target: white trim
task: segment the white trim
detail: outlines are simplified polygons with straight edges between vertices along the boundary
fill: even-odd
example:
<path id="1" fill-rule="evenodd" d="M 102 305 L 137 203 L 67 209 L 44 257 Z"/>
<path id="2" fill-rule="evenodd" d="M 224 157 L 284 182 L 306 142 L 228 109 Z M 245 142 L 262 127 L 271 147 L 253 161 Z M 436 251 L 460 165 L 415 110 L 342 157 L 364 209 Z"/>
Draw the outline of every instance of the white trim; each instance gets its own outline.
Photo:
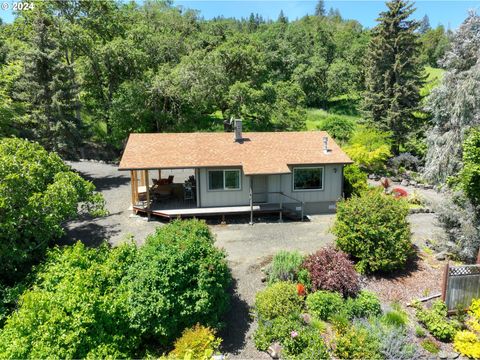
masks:
<path id="1" fill-rule="evenodd" d="M 209 192 L 230 191 L 241 191 L 242 189 L 242 176 L 241 169 L 230 168 L 224 169 L 226 168 L 222 169 L 207 169 L 207 191 Z M 210 178 L 209 173 L 215 171 L 221 171 L 223 174 L 223 188 L 217 189 L 211 189 L 210 186 Z M 239 187 L 237 188 L 226 188 L 225 185 L 225 172 L 227 171 L 234 171 L 238 173 Z"/>
<path id="2" fill-rule="evenodd" d="M 305 192 L 318 191 L 322 191 L 324 190 L 325 172 L 325 166 L 304 166 L 300 167 L 293 167 L 292 172 L 292 192 Z M 311 189 L 295 189 L 295 170 L 297 170 L 298 169 L 321 169 L 322 171 L 321 188 Z"/>

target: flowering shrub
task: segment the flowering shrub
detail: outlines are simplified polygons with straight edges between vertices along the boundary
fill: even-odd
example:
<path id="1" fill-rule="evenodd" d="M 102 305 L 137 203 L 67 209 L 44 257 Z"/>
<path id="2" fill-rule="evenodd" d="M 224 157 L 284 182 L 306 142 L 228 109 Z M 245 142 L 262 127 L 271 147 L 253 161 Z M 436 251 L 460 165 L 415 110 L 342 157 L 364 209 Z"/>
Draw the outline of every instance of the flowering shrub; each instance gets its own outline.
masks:
<path id="1" fill-rule="evenodd" d="M 329 359 L 329 354 L 321 336 L 315 329 L 306 327 L 298 331 L 292 331 L 289 336 L 283 341 L 282 345 L 284 346 L 282 354 L 283 354 L 283 358 L 291 360 L 306 360 Z"/>
<path id="2" fill-rule="evenodd" d="M 255 305 L 259 318 L 266 320 L 271 320 L 277 317 L 292 315 L 298 315 L 301 313 L 302 305 L 302 298 L 297 293 L 297 289 L 296 285 L 288 282 L 278 282 L 257 293 L 255 301 Z"/>
<path id="3" fill-rule="evenodd" d="M 184 330 L 181 337 L 175 341 L 174 350 L 169 354 L 176 359 L 182 359 L 188 355 L 192 359 L 210 359 L 218 349 L 221 343 L 221 339 L 216 337 L 216 333 L 213 329 L 196 324 L 194 327 Z"/>
<path id="4" fill-rule="evenodd" d="M 306 294 L 306 290 L 304 285 L 300 283 L 298 283 L 297 286 L 297 294 L 300 296 L 305 296 Z"/>
<path id="5" fill-rule="evenodd" d="M 477 359 L 480 358 L 480 299 L 476 299 L 472 301 L 469 312 L 469 317 L 466 323 L 468 330 L 465 330 L 457 332 L 454 338 L 454 346 L 455 350 L 464 355 L 468 357 Z"/>
<path id="6" fill-rule="evenodd" d="M 298 331 L 303 328 L 303 325 L 299 318 L 289 318 L 286 313 L 284 317 L 278 317 L 272 320 L 264 320 L 260 318 L 257 330 L 255 332 L 253 337 L 256 349 L 263 351 L 266 351 L 271 344 L 275 342 L 283 343 L 292 336 L 292 331 Z"/>
<path id="7" fill-rule="evenodd" d="M 363 273 L 368 273 L 382 271 L 390 271 L 404 267 L 408 259 L 413 253 L 413 247 L 410 240 L 411 233 L 407 217 L 409 210 L 405 201 L 396 201 L 393 197 L 385 195 L 380 191 L 374 190 L 365 192 L 360 196 L 355 196 L 347 200 L 340 201 L 337 206 L 337 216 L 333 231 L 337 237 L 336 242 L 337 246 L 356 260 L 356 269 Z"/>
<path id="8" fill-rule="evenodd" d="M 352 262 L 348 260 L 347 256 L 344 252 L 337 250 L 332 247 L 326 247 L 307 257 L 302 266 L 309 271 L 313 291 L 322 290 L 335 291 L 340 293 L 344 296 L 351 296 L 356 294 L 359 290 L 359 279 Z"/>

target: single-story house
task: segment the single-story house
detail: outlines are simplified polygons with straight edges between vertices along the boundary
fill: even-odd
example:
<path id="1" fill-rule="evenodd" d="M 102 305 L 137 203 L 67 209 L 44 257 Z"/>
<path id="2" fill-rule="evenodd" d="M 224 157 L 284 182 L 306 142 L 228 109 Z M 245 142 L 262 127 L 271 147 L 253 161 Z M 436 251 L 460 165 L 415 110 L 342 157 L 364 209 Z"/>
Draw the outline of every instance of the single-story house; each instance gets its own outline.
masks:
<path id="1" fill-rule="evenodd" d="M 129 137 L 119 167 L 119 171 L 130 171 L 132 183 L 132 207 L 135 212 L 144 212 L 169 218 L 188 216 L 222 215 L 234 213 L 250 213 L 252 221 L 254 212 L 279 212 L 280 216 L 296 214 L 303 219 L 303 215 L 334 212 L 338 201 L 343 195 L 343 166 L 352 162 L 327 133 L 322 131 L 286 132 L 242 132 L 242 122 L 236 119 L 233 132 L 203 133 L 132 133 Z M 175 182 L 175 174 L 163 179 L 162 174 L 172 174 L 179 169 L 190 169 L 191 175 L 180 182 Z"/>

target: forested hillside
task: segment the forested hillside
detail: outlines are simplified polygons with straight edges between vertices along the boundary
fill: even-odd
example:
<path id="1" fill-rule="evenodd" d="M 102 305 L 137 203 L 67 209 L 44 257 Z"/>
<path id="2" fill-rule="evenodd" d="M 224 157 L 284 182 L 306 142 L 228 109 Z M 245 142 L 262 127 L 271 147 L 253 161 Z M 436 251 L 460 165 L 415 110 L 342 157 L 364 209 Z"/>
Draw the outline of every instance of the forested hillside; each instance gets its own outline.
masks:
<path id="1" fill-rule="evenodd" d="M 291 21 L 281 13 L 276 21 L 267 21 L 255 14 L 240 20 L 220 18 L 205 20 L 196 11 L 174 7 L 169 1 L 145 1 L 142 5 L 112 1 L 86 2 L 49 0 L 36 2 L 34 10 L 19 13 L 13 24 L 4 24 L 0 28 L 0 134 L 4 136 L 15 135 L 36 140 L 50 150 L 55 150 L 70 157 L 81 156 L 80 149 L 107 148 L 117 155 L 130 132 L 197 131 L 223 130 L 223 121 L 235 115 L 244 119 L 247 130 L 283 130 L 306 129 L 307 117 L 315 123 L 319 120 L 309 108 L 318 108 L 342 115 L 360 115 L 356 100 L 364 88 L 366 54 L 372 33 L 356 21 L 343 19 L 338 11 L 332 9 L 327 13 L 320 2 L 315 14 Z M 425 18 L 413 36 L 420 46 L 420 64 L 434 66 L 449 44 L 444 28 L 431 29 Z"/>

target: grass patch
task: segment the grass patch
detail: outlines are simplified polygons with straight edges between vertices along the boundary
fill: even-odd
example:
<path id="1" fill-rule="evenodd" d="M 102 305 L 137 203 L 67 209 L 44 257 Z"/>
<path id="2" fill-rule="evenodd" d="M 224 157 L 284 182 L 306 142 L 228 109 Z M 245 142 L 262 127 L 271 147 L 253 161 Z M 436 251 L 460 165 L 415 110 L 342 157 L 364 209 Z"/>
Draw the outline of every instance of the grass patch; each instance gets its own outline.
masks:
<path id="1" fill-rule="evenodd" d="M 425 72 L 427 76 L 426 80 L 424 85 L 420 91 L 421 96 L 425 96 L 429 95 L 432 90 L 440 84 L 442 78 L 445 71 L 445 70 L 439 68 L 435 68 L 428 66 L 426 67 L 425 68 Z"/>
<path id="2" fill-rule="evenodd" d="M 316 130 L 320 128 L 323 121 L 333 115 L 337 117 L 344 118 L 357 122 L 360 120 L 360 116 L 350 115 L 346 115 L 338 114 L 330 111 L 322 110 L 324 109 L 309 108 L 307 109 L 306 126 L 307 130 Z"/>

